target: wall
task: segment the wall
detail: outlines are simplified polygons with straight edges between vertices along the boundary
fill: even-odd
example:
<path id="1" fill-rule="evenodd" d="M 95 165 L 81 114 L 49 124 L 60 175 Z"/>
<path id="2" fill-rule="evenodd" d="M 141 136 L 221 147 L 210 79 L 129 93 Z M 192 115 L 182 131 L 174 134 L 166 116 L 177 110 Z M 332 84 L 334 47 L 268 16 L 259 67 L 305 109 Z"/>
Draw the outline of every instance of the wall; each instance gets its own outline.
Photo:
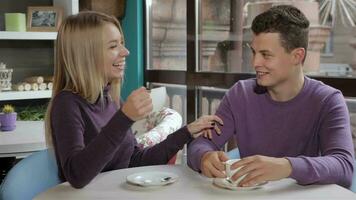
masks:
<path id="1" fill-rule="evenodd" d="M 143 75 L 144 71 L 143 64 L 144 57 L 143 44 L 143 0 L 127 0 L 126 5 L 125 16 L 122 22 L 124 34 L 125 38 L 126 46 L 130 52 L 130 56 L 126 60 L 127 65 L 125 78 L 123 88 L 122 95 L 121 95 L 124 100 L 131 92 L 133 90 L 143 85 Z"/>

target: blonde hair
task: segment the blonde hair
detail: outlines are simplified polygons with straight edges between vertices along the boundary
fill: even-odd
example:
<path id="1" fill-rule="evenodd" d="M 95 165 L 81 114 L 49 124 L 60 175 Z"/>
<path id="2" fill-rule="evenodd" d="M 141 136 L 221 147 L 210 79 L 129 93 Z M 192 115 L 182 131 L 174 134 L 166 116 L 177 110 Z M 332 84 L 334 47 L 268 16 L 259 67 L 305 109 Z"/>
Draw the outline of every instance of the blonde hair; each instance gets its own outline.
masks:
<path id="1" fill-rule="evenodd" d="M 59 29 L 56 44 L 56 59 L 54 71 L 54 75 L 52 97 L 48 106 L 45 119 L 45 133 L 47 146 L 52 146 L 52 137 L 51 118 L 52 102 L 55 96 L 62 91 L 70 91 L 79 95 L 91 103 L 95 103 L 98 99 L 103 97 L 103 88 L 107 85 L 108 81 L 104 68 L 104 55 L 103 28 L 105 24 L 110 23 L 115 25 L 120 30 L 123 39 L 123 33 L 119 21 L 115 18 L 102 13 L 91 11 L 85 11 L 78 14 L 67 17 L 62 23 Z M 119 107 L 121 79 L 111 80 L 111 87 L 109 94 Z"/>

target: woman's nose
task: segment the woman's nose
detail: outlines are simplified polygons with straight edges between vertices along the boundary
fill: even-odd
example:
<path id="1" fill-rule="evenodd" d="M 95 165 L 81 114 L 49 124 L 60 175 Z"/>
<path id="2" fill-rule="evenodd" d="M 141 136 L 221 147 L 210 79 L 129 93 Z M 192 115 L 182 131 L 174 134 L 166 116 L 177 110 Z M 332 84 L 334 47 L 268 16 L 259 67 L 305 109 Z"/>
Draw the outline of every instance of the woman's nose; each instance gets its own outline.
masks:
<path id="1" fill-rule="evenodd" d="M 120 51 L 120 55 L 124 57 L 128 56 L 130 53 L 128 49 L 125 47 L 123 45 Z"/>

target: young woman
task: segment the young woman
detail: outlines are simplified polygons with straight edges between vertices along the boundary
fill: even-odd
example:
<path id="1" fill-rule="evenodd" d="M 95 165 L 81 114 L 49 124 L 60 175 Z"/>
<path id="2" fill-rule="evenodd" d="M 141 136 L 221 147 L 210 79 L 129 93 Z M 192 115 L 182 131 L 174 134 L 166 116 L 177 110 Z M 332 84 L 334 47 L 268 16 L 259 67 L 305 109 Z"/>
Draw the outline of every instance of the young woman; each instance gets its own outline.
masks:
<path id="1" fill-rule="evenodd" d="M 82 12 L 76 15 L 69 16 L 62 24 L 58 33 L 56 51 L 57 55 L 54 76 L 53 95 L 47 111 L 46 120 L 46 133 L 48 144 L 53 144 L 62 180 L 67 181 L 75 188 L 80 188 L 85 186 L 100 172 L 117 169 L 147 165 L 164 164 L 188 142 L 202 134 L 211 137 L 210 129 L 215 128 L 219 133 L 220 131 L 215 122 L 223 123 L 217 116 L 203 116 L 196 121 L 180 129 L 167 137 L 167 139 L 152 147 L 143 149 L 138 146 L 135 138 L 130 129 L 134 122 L 147 116 L 152 111 L 152 101 L 147 90 L 143 87 L 132 92 L 125 103 L 120 102 L 120 89 L 125 69 L 125 57 L 129 55 L 129 51 L 124 47 L 124 39 L 119 22 L 115 18 L 96 12 Z"/>

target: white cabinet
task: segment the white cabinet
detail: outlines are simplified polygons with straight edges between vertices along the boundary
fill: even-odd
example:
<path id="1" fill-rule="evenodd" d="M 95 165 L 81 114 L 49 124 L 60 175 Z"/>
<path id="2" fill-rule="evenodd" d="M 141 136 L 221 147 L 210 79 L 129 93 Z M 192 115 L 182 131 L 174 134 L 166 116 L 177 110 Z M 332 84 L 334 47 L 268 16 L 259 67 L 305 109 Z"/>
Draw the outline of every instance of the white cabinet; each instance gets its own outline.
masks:
<path id="1" fill-rule="evenodd" d="M 21 41 L 32 41 L 30 45 L 35 46 L 37 41 L 40 46 L 41 41 L 55 41 L 57 36 L 57 32 L 14 32 L 0 31 L 0 48 L 2 48 L 1 44 L 5 43 L 7 49 L 11 48 L 11 41 L 18 44 L 19 42 L 21 45 Z M 44 91 L 28 91 L 24 92 L 10 91 L 4 91 L 0 92 L 0 101 L 18 100 L 25 99 L 32 99 L 51 98 L 51 90 L 46 90 Z M 53 5 L 56 6 L 62 7 L 64 10 L 63 16 L 65 17 L 69 15 L 75 14 L 79 12 L 79 0 L 53 0 Z M 28 58 L 26 58 L 26 50 L 20 50 L 22 54 L 17 57 L 15 55 L 10 55 L 16 59 L 22 59 L 24 61 L 20 64 L 26 69 L 26 62 L 28 62 Z M 21 73 L 21 70 L 17 71 L 15 65 L 14 67 L 10 66 L 10 68 L 14 68 L 13 77 L 15 73 Z M 50 59 L 43 56 L 39 56 L 31 59 Z M 6 57 L 6 55 L 2 55 L 2 59 Z M 34 52 L 39 49 L 34 48 Z M 6 52 L 2 54 L 12 54 Z M 28 68 L 32 67 L 30 63 Z M 54 66 L 45 66 L 49 68 Z M 54 56 L 54 54 L 50 54 L 50 56 Z M 27 76 L 32 76 L 29 73 Z M 33 6 L 39 6 L 37 5 L 30 5 Z M 37 74 L 31 74 L 33 75 L 39 75 Z M 0 61 L 2 61 L 0 56 Z"/>

